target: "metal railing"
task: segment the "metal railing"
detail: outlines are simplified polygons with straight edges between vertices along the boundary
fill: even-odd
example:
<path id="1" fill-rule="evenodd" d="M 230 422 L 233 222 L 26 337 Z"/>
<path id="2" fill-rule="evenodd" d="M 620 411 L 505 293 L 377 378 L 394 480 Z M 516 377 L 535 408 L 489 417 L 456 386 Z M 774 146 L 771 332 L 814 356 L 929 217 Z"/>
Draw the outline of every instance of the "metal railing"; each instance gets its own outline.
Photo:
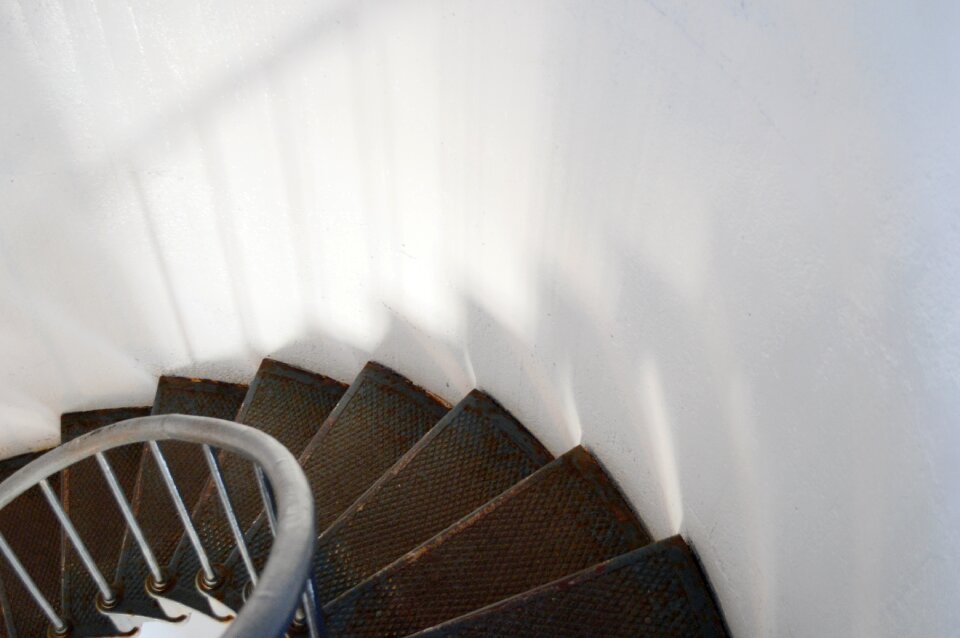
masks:
<path id="1" fill-rule="evenodd" d="M 117 601 L 117 594 L 95 563 L 84 542 L 47 479 L 78 462 L 94 456 L 106 482 L 149 569 L 152 590 L 162 589 L 165 575 L 139 525 L 133 511 L 104 452 L 125 445 L 145 443 L 161 473 L 186 534 L 199 558 L 202 579 L 211 585 L 218 580 L 158 442 L 173 440 L 201 445 L 224 512 L 254 589 L 237 616 L 223 634 L 224 638 L 260 638 L 283 635 L 291 618 L 305 619 L 311 636 L 319 636 L 320 622 L 308 575 L 314 547 L 314 502 L 307 479 L 295 457 L 281 443 L 257 429 L 213 418 L 175 415 L 136 418 L 99 429 L 60 446 L 23 467 L 0 484 L 0 510 L 32 487 L 39 487 L 99 591 L 95 604 L 107 610 Z M 276 539 L 262 574 L 257 574 L 221 472 L 214 448 L 245 457 L 254 464 L 258 483 Z M 0 551 L 50 624 L 55 635 L 69 635 L 69 627 L 40 589 L 4 537 L 0 533 Z"/>

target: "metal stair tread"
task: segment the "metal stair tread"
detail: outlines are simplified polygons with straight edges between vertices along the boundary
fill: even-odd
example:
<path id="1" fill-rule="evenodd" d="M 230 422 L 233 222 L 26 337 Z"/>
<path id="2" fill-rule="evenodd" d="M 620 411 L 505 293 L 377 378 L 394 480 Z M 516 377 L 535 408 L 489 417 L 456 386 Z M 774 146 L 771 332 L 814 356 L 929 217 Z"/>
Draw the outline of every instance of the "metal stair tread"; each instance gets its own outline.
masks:
<path id="1" fill-rule="evenodd" d="M 109 579 L 115 574 L 124 535 L 125 521 L 94 458 L 89 458 L 66 469 L 61 472 L 61 498 L 63 505 L 101 572 Z M 71 626 L 75 637 L 116 636 L 117 631 L 110 619 L 97 611 L 94 603 L 98 590 L 92 578 L 64 532 L 61 538 L 63 572 L 61 586 L 62 613 Z M 65 413 L 61 416 L 61 436 L 64 443 L 98 428 L 128 419 L 150 415 L 150 406 Z M 142 445 L 129 445 L 109 451 L 106 455 L 128 499 L 132 494 L 142 451 Z M 154 601 L 144 601 L 148 608 L 140 610 L 145 613 L 162 613 Z"/>
<path id="2" fill-rule="evenodd" d="M 484 638 L 507 635 L 525 638 L 608 636 L 721 637 L 728 635 L 716 602 L 694 553 L 679 536 L 654 543 L 625 498 L 595 458 L 580 446 L 555 459 L 509 412 L 488 395 L 475 389 L 454 407 L 382 364 L 369 362 L 350 385 L 271 359 L 264 359 L 250 387 L 200 379 L 160 377 L 154 407 L 97 410 L 62 414 L 61 433 L 64 442 L 100 427 L 141 415 L 179 413 L 237 420 L 269 433 L 297 456 L 314 492 L 317 530 L 314 576 L 329 638 Z M 94 638 L 121 635 L 93 603 L 98 590 L 38 488 L 32 488 L 0 512 L 0 528 L 55 609 L 70 623 L 73 638 Z M 143 586 L 149 572 L 115 503 L 93 457 L 49 478 L 100 570 L 114 579 L 121 600 L 115 611 L 170 620 Z M 194 585 L 198 562 L 154 462 L 139 444 L 111 450 L 108 455 L 155 553 L 173 579 L 164 596 L 211 615 L 208 599 Z M 164 441 L 162 447 L 212 563 L 225 563 L 226 585 L 212 594 L 239 610 L 247 579 L 199 445 Z M 236 457 L 220 453 L 223 476 L 260 570 L 272 546 L 252 468 Z M 45 635 L 48 623 L 5 561 L 0 561 L 0 636 L 8 636 L 12 620 L 18 636 Z M 0 481 L 39 455 L 34 454 L 0 461 Z M 124 530 L 111 537 L 104 528 Z M 13 525 L 30 518 L 31 526 Z"/>
<path id="3" fill-rule="evenodd" d="M 35 487 L 17 497 L 0 512 L 0 531 L 43 594 L 56 610 L 60 612 L 60 577 L 61 573 L 60 526 L 39 488 Z M 48 626 L 48 620 L 36 606 L 27 590 L 16 576 L 7 561 L 0 559 L 0 575 L 10 607 L 14 612 L 13 623 L 19 636 L 43 636 Z M 29 462 L 38 457 L 41 453 L 30 453 L 0 462 L 0 481 L 4 480 Z M 55 491 L 59 492 L 59 476 L 53 476 L 48 479 Z M 24 526 L 23 521 L 30 521 L 30 525 Z M 51 547 L 58 548 L 53 552 L 49 551 Z"/>
<path id="4" fill-rule="evenodd" d="M 415 384 L 405 377 L 381 364 L 369 361 L 327 421 L 302 453 L 301 464 L 315 490 L 317 530 L 325 529 L 380 476 L 438 422 L 451 407 L 449 403 Z M 361 454 L 352 453 L 363 451 L 364 464 L 357 464 Z"/>
<path id="5" fill-rule="evenodd" d="M 574 448 L 447 529 L 324 606 L 330 636 L 340 638 L 400 636 L 413 633 L 649 543 L 651 539 L 640 520 L 596 460 L 582 447 Z"/>
<path id="6" fill-rule="evenodd" d="M 418 633 L 410 638 L 496 638 L 504 635 L 519 638 L 591 638 L 598 635 L 607 638 L 722 638 L 728 635 L 694 553 L 678 535 L 619 556 L 526 592 L 498 602 Z"/>
<path id="7" fill-rule="evenodd" d="M 238 422 L 258 428 L 277 439 L 295 455 L 299 455 L 346 391 L 348 385 L 323 375 L 268 358 L 264 359 L 246 393 L 236 418 Z M 236 545 L 212 481 L 208 480 L 191 513 L 198 533 L 211 562 L 220 565 L 225 565 L 226 584 L 244 581 L 242 575 L 233 578 L 234 569 L 244 570 L 240 562 L 230 563 L 229 558 Z M 262 510 L 262 501 L 251 464 L 230 454 L 220 454 L 223 477 L 240 523 L 244 529 L 253 523 Z M 180 540 L 169 562 L 169 571 L 177 580 L 165 597 L 210 614 L 207 599 L 195 589 L 194 578 L 200 567 L 195 551 L 184 534 Z M 223 598 L 227 592 L 220 590 L 209 593 L 212 597 Z"/>
<path id="8" fill-rule="evenodd" d="M 142 453 L 131 505 L 159 563 L 164 566 L 170 559 L 183 532 L 181 522 L 155 462 L 149 453 Z M 162 376 L 159 381 L 151 414 L 156 415 L 175 413 L 234 420 L 246 392 L 246 385 L 209 380 L 169 376 Z M 121 613 L 151 604 L 152 598 L 144 588 L 149 570 L 131 534 L 127 529 L 117 567 L 116 580 L 124 593 L 115 609 Z M 160 447 L 169 464 L 185 503 L 190 504 L 196 501 L 208 478 L 200 446 L 175 441 L 161 442 Z M 167 619 L 165 614 L 159 619 Z"/>
<path id="9" fill-rule="evenodd" d="M 324 530 L 449 411 L 449 404 L 398 373 L 377 362 L 368 362 L 356 377 L 334 409 L 301 454 L 300 461 L 314 492 L 317 531 Z M 262 569 L 272 539 L 264 519 L 260 517 L 247 533 L 248 543 L 258 569 Z M 228 565 L 229 572 L 239 578 L 224 592 L 226 605 L 235 610 L 242 602 L 242 593 L 246 580 L 235 551 Z"/>
<path id="10" fill-rule="evenodd" d="M 461 401 L 406 454 L 319 536 L 314 561 L 314 575 L 319 601 L 328 602 L 487 502 L 553 459 L 552 455 L 505 409 L 487 394 L 475 389 Z"/>

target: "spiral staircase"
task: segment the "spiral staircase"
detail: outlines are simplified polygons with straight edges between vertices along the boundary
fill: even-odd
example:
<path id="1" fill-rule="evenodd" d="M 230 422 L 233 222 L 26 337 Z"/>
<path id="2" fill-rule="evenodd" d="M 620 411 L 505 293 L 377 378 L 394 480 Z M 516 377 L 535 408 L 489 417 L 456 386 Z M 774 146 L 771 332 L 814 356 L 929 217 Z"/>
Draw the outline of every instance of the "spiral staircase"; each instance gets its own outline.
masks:
<path id="1" fill-rule="evenodd" d="M 453 406 L 382 365 L 369 362 L 349 387 L 329 377 L 267 359 L 248 386 L 197 379 L 161 377 L 152 407 L 127 407 L 62 415 L 62 446 L 50 452 L 0 461 L 0 603 L 2 636 L 25 638 L 48 636 L 95 637 L 134 635 L 146 620 L 179 622 L 198 611 L 229 624 L 229 636 L 429 637 L 680 636 L 727 636 L 722 617 L 692 550 L 679 536 L 655 541 L 594 456 L 579 446 L 555 458 L 491 396 L 476 389 Z"/>

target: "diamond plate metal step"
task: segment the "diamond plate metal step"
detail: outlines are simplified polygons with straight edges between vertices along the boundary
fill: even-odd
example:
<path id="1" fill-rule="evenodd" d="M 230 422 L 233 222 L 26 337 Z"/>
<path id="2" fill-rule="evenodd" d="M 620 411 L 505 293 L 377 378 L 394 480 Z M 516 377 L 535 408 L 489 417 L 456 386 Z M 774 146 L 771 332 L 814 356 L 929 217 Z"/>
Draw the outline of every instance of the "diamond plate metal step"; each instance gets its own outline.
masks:
<path id="1" fill-rule="evenodd" d="M 251 385 L 236 420 L 257 428 L 273 436 L 296 455 L 300 454 L 335 407 L 347 388 L 345 384 L 327 377 L 276 361 L 265 359 Z M 204 547 L 212 563 L 219 566 L 227 563 L 235 543 L 213 483 L 209 480 L 193 511 L 192 516 Z M 229 454 L 220 454 L 222 473 L 242 529 L 247 529 L 262 510 L 262 502 L 253 468 L 247 461 Z M 195 587 L 195 577 L 200 569 L 199 560 L 185 535 L 180 541 L 168 566 L 177 583 L 164 596 L 199 610 L 209 609 L 206 599 Z M 230 568 L 244 570 L 242 563 L 223 569 L 229 583 Z M 215 591 L 211 595 L 222 597 L 224 593 Z"/>
<path id="2" fill-rule="evenodd" d="M 528 590 L 649 543 L 650 537 L 621 494 L 593 457 L 582 448 L 575 448 L 343 595 L 324 606 L 329 637 L 367 638 L 408 635 Z"/>
<path id="3" fill-rule="evenodd" d="M 141 457 L 131 504 L 146 538 L 161 565 L 168 564 L 183 532 L 183 527 L 158 468 L 151 455 L 145 452 Z M 152 411 L 155 415 L 176 413 L 234 420 L 247 390 L 245 385 L 198 379 L 164 376 L 159 381 Z M 118 612 L 146 615 L 142 611 L 153 608 L 153 600 L 145 588 L 149 570 L 129 530 L 125 535 L 116 574 L 116 581 L 124 593 L 116 608 Z M 160 444 L 186 504 L 195 503 L 209 477 L 201 447 L 184 442 L 166 441 Z M 149 617 L 168 618 L 161 611 L 161 616 L 153 615 Z"/>
<path id="4" fill-rule="evenodd" d="M 672 537 L 613 559 L 419 633 L 414 638 L 497 638 L 508 636 L 515 638 L 593 638 L 600 636 L 607 638 L 723 638 L 727 636 L 723 621 L 693 553 L 680 537 Z"/>
<path id="5" fill-rule="evenodd" d="M 642 523 L 595 459 L 579 446 L 556 460 L 496 400 L 476 390 L 453 407 L 380 364 L 368 363 L 349 388 L 329 378 L 266 359 L 250 387 L 203 380 L 162 377 L 152 414 L 181 413 L 236 419 L 269 433 L 298 455 L 314 491 L 318 536 L 313 574 L 330 638 L 414 636 L 420 638 L 644 636 L 717 638 L 729 635 L 692 550 L 678 537 L 652 544 Z M 95 608 L 97 590 L 38 488 L 33 488 L 0 512 L 0 528 L 47 598 L 70 624 L 73 638 L 119 636 L 113 624 Z M 120 601 L 115 611 L 167 620 L 165 613 L 143 587 L 149 573 L 129 532 L 109 534 L 126 527 L 94 459 L 88 459 L 49 479 L 100 569 L 114 578 Z M 172 586 L 162 595 L 209 614 L 211 606 L 194 583 L 199 566 L 152 457 L 137 445 L 111 450 L 107 455 L 161 564 L 166 564 Z M 247 578 L 199 446 L 164 442 L 162 447 L 211 561 L 224 571 L 226 585 L 211 594 L 239 610 Z M 272 544 L 252 468 L 239 458 L 220 454 L 222 473 L 260 569 Z M 0 557 L 0 638 L 46 636 L 48 623 L 11 570 Z M 63 414 L 63 442 L 104 425 L 147 414 L 147 407 Z M 0 462 L 1 481 L 38 455 L 26 455 Z"/>
<path id="6" fill-rule="evenodd" d="M 334 412 L 303 452 L 300 462 L 314 489 L 316 512 L 316 530 L 325 529 L 447 413 L 451 405 L 386 367 L 372 362 L 367 364 Z"/>
<path id="7" fill-rule="evenodd" d="M 35 486 L 15 499 L 0 511 L 0 531 L 48 601 L 58 613 L 62 613 L 60 602 L 61 548 L 60 525 L 39 487 Z M 0 575 L 12 614 L 12 622 L 18 637 L 45 636 L 49 623 L 4 558 L 0 556 Z M 39 456 L 39 454 L 26 454 L 0 462 L 0 482 L 25 465 Z M 60 481 L 58 476 L 50 476 L 49 483 L 58 494 Z"/>
<path id="8" fill-rule="evenodd" d="M 314 491 L 317 530 L 324 530 L 378 479 L 432 427 L 449 411 L 449 404 L 414 384 L 406 378 L 382 365 L 371 362 L 364 367 L 329 417 L 301 454 L 301 463 Z M 272 542 L 268 527 L 259 519 L 248 535 L 258 570 L 262 568 Z M 243 580 L 234 582 L 226 589 L 224 602 L 233 609 L 238 609 L 242 601 L 241 593 L 246 582 L 244 570 L 235 568 L 231 572 Z M 238 564 L 234 556 L 230 565 Z"/>
<path id="9" fill-rule="evenodd" d="M 63 505 L 101 572 L 109 579 L 115 574 L 126 526 L 124 519 L 94 458 L 88 458 L 61 472 L 61 498 Z M 95 602 L 98 590 L 65 533 L 61 532 L 63 550 L 61 600 L 64 617 L 72 627 L 72 638 L 119 635 L 110 619 L 98 611 Z M 150 415 L 151 407 L 138 407 L 66 413 L 61 416 L 61 436 L 64 443 L 96 429 L 128 419 Z M 107 452 L 106 456 L 114 470 L 128 499 L 132 494 L 141 457 L 142 445 L 128 445 Z M 158 613 L 160 608 L 151 600 L 150 609 Z"/>
<path id="10" fill-rule="evenodd" d="M 351 588 L 553 460 L 553 456 L 515 419 L 489 395 L 475 390 L 466 397 L 320 536 L 314 560 L 314 572 L 318 601 L 327 602 Z"/>

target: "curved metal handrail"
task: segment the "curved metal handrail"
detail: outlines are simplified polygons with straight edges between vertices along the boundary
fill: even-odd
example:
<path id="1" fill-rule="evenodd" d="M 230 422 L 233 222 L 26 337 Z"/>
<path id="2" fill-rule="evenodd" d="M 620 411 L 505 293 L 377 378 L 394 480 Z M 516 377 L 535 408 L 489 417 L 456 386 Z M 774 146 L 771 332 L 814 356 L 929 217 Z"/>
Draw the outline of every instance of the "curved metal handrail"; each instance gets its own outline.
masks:
<path id="1" fill-rule="evenodd" d="M 296 458 L 279 442 L 259 430 L 233 422 L 213 418 L 179 415 L 164 415 L 135 418 L 95 430 L 50 451 L 22 468 L 0 483 L 0 510 L 32 487 L 44 484 L 47 478 L 80 461 L 119 446 L 170 440 L 182 441 L 215 447 L 247 458 L 263 471 L 276 499 L 276 541 L 254 591 L 222 638 L 260 638 L 282 635 L 299 604 L 310 566 L 314 540 L 314 500 L 307 480 Z"/>

